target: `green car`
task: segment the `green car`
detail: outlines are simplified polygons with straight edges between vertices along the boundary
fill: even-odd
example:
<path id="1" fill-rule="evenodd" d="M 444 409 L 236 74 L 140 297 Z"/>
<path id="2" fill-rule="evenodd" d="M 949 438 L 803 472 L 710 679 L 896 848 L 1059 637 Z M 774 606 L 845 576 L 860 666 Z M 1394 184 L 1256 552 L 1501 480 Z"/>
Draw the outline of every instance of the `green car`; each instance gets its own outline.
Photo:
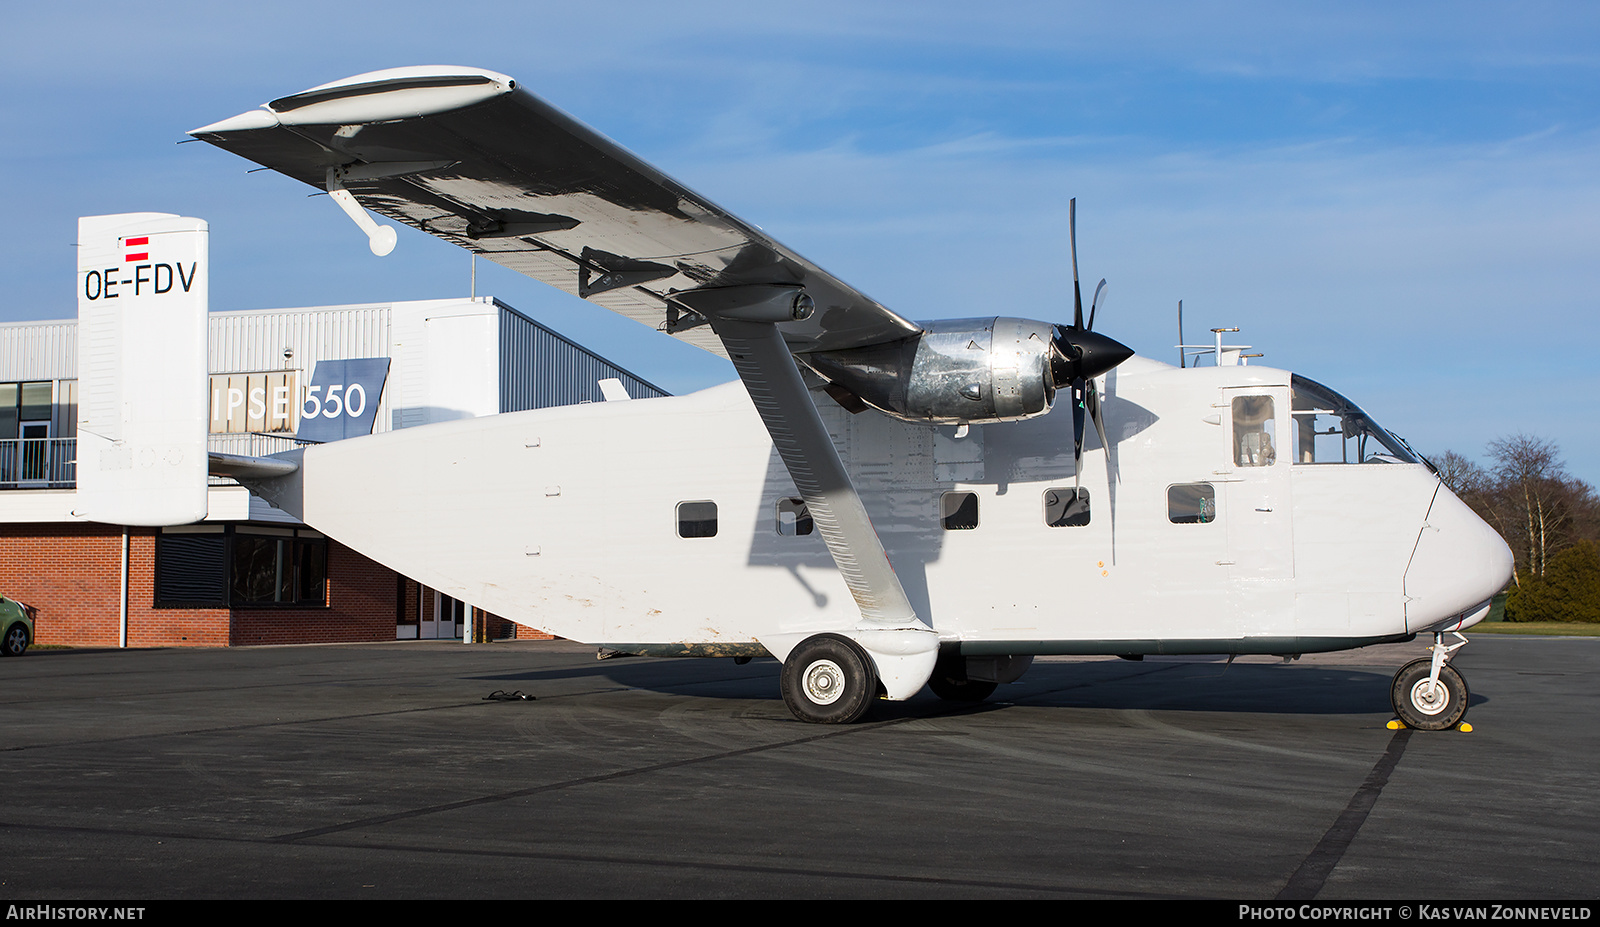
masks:
<path id="1" fill-rule="evenodd" d="M 33 640 L 33 627 L 36 610 L 32 607 L 0 595 L 0 628 L 4 628 L 0 635 L 0 656 L 21 656 Z"/>

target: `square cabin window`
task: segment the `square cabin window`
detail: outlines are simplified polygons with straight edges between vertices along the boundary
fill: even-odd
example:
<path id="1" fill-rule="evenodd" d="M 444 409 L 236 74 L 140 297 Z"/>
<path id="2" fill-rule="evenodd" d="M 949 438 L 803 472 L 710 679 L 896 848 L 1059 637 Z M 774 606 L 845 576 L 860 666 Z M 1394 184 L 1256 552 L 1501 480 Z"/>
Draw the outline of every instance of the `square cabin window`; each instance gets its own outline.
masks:
<path id="1" fill-rule="evenodd" d="M 1068 487 L 1059 487 L 1046 490 L 1043 496 L 1045 524 L 1051 528 L 1087 526 L 1090 522 L 1089 494 L 1087 489 Z"/>
<path id="2" fill-rule="evenodd" d="M 775 513 L 777 533 L 781 536 L 801 536 L 810 535 L 814 529 L 814 523 L 805 502 L 798 498 L 784 498 L 777 501 Z"/>
<path id="3" fill-rule="evenodd" d="M 1272 396 L 1239 396 L 1232 399 L 1234 462 L 1236 466 L 1245 467 L 1271 466 L 1276 460 L 1276 443 L 1274 405 Z"/>
<path id="4" fill-rule="evenodd" d="M 715 537 L 717 533 L 717 504 L 712 501 L 680 502 L 677 507 L 677 532 L 681 538 L 706 538 Z"/>
<path id="5" fill-rule="evenodd" d="M 1208 483 L 1173 484 L 1168 490 L 1169 521 L 1175 524 L 1205 524 L 1215 520 L 1216 514 L 1214 487 Z"/>
<path id="6" fill-rule="evenodd" d="M 941 523 L 945 530 L 970 530 L 978 527 L 978 496 L 971 492 L 946 492 L 941 497 Z"/>

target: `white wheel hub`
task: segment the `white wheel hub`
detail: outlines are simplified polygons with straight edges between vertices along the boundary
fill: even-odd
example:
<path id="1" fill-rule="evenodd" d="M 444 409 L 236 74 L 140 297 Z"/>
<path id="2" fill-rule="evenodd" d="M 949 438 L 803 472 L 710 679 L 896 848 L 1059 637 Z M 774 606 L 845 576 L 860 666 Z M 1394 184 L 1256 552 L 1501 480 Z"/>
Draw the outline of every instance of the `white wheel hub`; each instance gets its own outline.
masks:
<path id="1" fill-rule="evenodd" d="M 829 705 L 842 697 L 846 688 L 844 671 L 837 663 L 826 659 L 815 661 L 805 668 L 803 679 L 804 690 L 808 699 L 818 705 Z"/>
<path id="2" fill-rule="evenodd" d="M 1450 700 L 1448 690 L 1443 681 L 1433 682 L 1424 677 L 1414 685 L 1411 691 L 1411 701 L 1414 708 L 1421 713 L 1431 716 L 1441 714 L 1448 706 Z"/>

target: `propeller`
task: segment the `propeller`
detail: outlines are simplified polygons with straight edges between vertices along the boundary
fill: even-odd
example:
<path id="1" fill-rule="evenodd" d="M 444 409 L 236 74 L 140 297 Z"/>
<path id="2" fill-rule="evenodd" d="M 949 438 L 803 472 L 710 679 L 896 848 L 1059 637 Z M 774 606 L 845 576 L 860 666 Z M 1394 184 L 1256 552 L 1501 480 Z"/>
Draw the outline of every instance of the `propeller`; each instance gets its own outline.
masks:
<path id="1" fill-rule="evenodd" d="M 1074 292 L 1074 320 L 1071 326 L 1056 325 L 1052 343 L 1051 374 L 1056 390 L 1070 388 L 1072 392 L 1074 441 L 1075 493 L 1081 498 L 1081 459 L 1083 442 L 1087 421 L 1093 422 L 1102 446 L 1109 449 L 1095 378 L 1111 370 L 1134 353 L 1132 349 L 1106 336 L 1093 332 L 1094 322 L 1107 290 L 1104 278 L 1095 289 L 1087 324 L 1084 319 L 1076 252 L 1075 203 L 1074 197 L 1069 203 L 1069 226 Z"/>

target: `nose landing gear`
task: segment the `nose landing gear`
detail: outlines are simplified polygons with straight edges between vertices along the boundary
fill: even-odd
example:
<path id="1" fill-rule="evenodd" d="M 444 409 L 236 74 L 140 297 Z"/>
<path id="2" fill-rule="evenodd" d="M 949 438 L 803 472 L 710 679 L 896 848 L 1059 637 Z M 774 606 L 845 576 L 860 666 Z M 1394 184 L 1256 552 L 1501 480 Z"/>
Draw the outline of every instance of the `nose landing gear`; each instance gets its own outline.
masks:
<path id="1" fill-rule="evenodd" d="M 1431 658 L 1418 659 L 1406 664 L 1395 674 L 1391 689 L 1391 701 L 1397 717 L 1405 727 L 1423 730 L 1447 730 L 1460 724 L 1468 707 L 1469 691 L 1464 677 L 1447 663 L 1453 653 L 1468 641 L 1459 632 L 1452 632 L 1459 642 L 1447 646 L 1443 642 L 1443 632 L 1435 632 Z"/>

